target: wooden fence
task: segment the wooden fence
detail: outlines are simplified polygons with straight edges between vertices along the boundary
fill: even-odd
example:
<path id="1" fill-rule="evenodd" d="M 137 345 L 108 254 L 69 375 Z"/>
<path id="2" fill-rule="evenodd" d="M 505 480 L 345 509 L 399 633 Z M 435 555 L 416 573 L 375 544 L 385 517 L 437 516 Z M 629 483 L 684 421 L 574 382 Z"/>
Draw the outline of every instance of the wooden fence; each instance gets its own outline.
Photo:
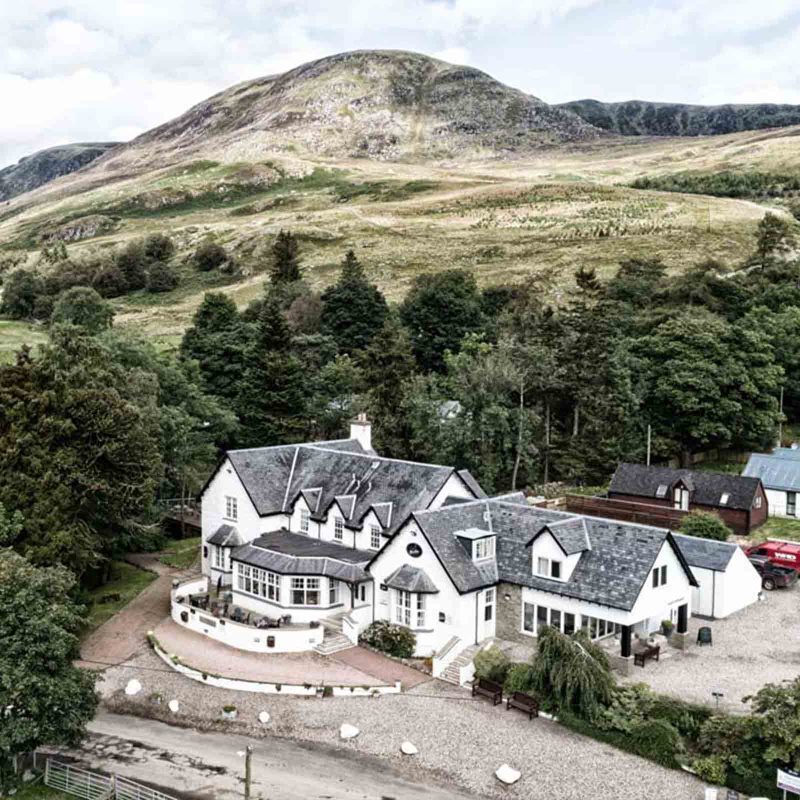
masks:
<path id="1" fill-rule="evenodd" d="M 641 524 L 672 529 L 680 528 L 683 517 L 689 512 L 670 508 L 642 503 L 637 503 L 594 496 L 566 495 L 566 510 L 570 512 L 592 516 L 602 517 Z"/>

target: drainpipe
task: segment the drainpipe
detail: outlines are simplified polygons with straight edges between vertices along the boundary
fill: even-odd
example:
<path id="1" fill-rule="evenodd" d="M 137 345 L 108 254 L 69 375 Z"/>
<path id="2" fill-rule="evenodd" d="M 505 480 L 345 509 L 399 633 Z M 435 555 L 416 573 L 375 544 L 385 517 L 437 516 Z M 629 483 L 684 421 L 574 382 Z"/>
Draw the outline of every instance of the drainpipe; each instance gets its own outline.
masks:
<path id="1" fill-rule="evenodd" d="M 475 634 L 474 643 L 477 644 L 479 640 L 478 637 L 479 615 L 479 600 L 480 592 L 476 592 L 475 599 Z"/>
<path id="2" fill-rule="evenodd" d="M 712 573 L 712 615 L 711 613 L 712 618 L 715 618 L 715 611 L 716 589 L 716 569 Z"/>

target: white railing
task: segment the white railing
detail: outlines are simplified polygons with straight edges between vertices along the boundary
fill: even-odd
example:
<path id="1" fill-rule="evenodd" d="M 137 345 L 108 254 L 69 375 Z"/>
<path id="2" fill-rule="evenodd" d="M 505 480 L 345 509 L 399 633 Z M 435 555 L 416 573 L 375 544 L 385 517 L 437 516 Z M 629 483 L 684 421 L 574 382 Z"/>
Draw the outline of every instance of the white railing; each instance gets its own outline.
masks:
<path id="1" fill-rule="evenodd" d="M 433 656 L 432 663 L 432 673 L 433 677 L 441 677 L 449 665 L 457 656 L 462 648 L 458 646 L 461 642 L 460 638 L 454 636 Z"/>
<path id="2" fill-rule="evenodd" d="M 45 763 L 44 785 L 87 800 L 177 800 L 172 796 L 167 795 L 157 790 L 118 775 L 109 776 L 89 771 L 54 759 L 48 756 Z"/>

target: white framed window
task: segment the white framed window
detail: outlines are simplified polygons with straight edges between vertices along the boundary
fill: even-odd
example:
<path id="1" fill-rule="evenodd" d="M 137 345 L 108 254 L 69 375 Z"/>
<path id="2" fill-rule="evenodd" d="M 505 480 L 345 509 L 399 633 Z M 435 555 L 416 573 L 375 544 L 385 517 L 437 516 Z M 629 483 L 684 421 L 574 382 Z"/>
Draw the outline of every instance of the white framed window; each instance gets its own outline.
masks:
<path id="1" fill-rule="evenodd" d="M 344 519 L 338 516 L 334 520 L 334 539 L 338 541 L 342 541 L 344 533 Z"/>
<path id="2" fill-rule="evenodd" d="M 673 507 L 676 509 L 685 511 L 689 509 L 689 490 L 682 487 L 675 487 L 673 495 Z"/>
<path id="3" fill-rule="evenodd" d="M 762 497 L 759 495 L 755 497 L 754 504 L 754 508 L 759 509 L 762 507 Z"/>
<path id="4" fill-rule="evenodd" d="M 426 595 L 419 593 L 416 596 L 416 627 L 419 629 L 425 629 L 426 613 Z"/>
<path id="5" fill-rule="evenodd" d="M 339 600 L 339 582 L 330 578 L 329 583 L 329 605 L 333 606 L 337 604 Z"/>
<path id="6" fill-rule="evenodd" d="M 313 577 L 303 578 L 291 578 L 291 595 L 292 605 L 299 606 L 320 606 L 320 579 Z"/>
<path id="7" fill-rule="evenodd" d="M 730 497 L 730 494 L 726 492 L 721 495 L 720 501 L 720 505 L 727 505 L 729 501 Z"/>
<path id="8" fill-rule="evenodd" d="M 225 499 L 225 518 L 236 522 L 238 518 L 238 501 L 236 497 L 226 496 Z"/>
<path id="9" fill-rule="evenodd" d="M 214 569 L 226 570 L 226 553 L 225 548 L 218 546 L 212 546 L 212 565 Z"/>
<path id="10" fill-rule="evenodd" d="M 370 526 L 370 548 L 372 549 L 379 550 L 381 546 L 381 529 L 377 526 Z"/>
<path id="11" fill-rule="evenodd" d="M 412 610 L 411 599 L 411 594 L 403 590 L 396 590 L 395 607 L 395 621 L 399 624 L 407 627 L 411 627 L 411 614 Z"/>
<path id="12" fill-rule="evenodd" d="M 652 584 L 653 588 L 665 585 L 667 581 L 667 565 L 662 565 L 659 569 L 659 567 L 654 568 L 652 572 Z"/>
<path id="13" fill-rule="evenodd" d="M 238 590 L 264 598 L 276 603 L 280 603 L 281 595 L 280 578 L 278 574 L 237 562 L 236 567 L 235 586 Z"/>
<path id="14" fill-rule="evenodd" d="M 473 560 L 476 561 L 492 559 L 495 557 L 495 537 L 485 537 L 487 538 L 478 539 L 473 542 Z"/>
<path id="15" fill-rule="evenodd" d="M 300 531 L 304 533 L 308 533 L 310 528 L 310 513 L 306 508 L 302 508 L 300 512 Z"/>
<path id="16" fill-rule="evenodd" d="M 484 598 L 484 621 L 488 622 L 492 620 L 494 616 L 495 592 L 494 588 L 485 589 Z"/>
<path id="17" fill-rule="evenodd" d="M 562 561 L 539 557 L 536 563 L 536 571 L 539 576 L 560 580 L 562 571 L 561 572 Z"/>
<path id="18" fill-rule="evenodd" d="M 522 609 L 522 631 L 532 635 L 537 635 L 542 628 L 548 626 L 554 627 L 569 636 L 576 632 L 578 619 L 577 615 L 573 613 L 525 602 Z M 585 616 L 581 619 L 583 626 L 590 632 L 591 618 Z M 604 636 L 606 630 L 605 625 L 602 630 Z"/>

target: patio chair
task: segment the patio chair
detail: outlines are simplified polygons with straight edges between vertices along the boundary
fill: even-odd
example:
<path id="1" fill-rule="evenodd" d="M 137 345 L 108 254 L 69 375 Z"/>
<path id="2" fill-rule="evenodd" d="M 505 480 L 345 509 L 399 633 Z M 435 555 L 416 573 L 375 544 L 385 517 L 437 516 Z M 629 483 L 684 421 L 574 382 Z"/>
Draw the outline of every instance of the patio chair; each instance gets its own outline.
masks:
<path id="1" fill-rule="evenodd" d="M 239 623 L 243 622 L 245 617 L 244 610 L 239 607 L 234 607 L 230 615 L 230 619 L 235 622 Z"/>
<path id="2" fill-rule="evenodd" d="M 280 617 L 280 623 L 286 625 L 290 625 L 292 619 L 291 614 L 287 614 Z"/>
<path id="3" fill-rule="evenodd" d="M 697 643 L 699 646 L 708 645 L 713 646 L 712 637 L 712 632 L 711 628 L 707 626 L 704 626 L 699 628 L 697 636 Z"/>

